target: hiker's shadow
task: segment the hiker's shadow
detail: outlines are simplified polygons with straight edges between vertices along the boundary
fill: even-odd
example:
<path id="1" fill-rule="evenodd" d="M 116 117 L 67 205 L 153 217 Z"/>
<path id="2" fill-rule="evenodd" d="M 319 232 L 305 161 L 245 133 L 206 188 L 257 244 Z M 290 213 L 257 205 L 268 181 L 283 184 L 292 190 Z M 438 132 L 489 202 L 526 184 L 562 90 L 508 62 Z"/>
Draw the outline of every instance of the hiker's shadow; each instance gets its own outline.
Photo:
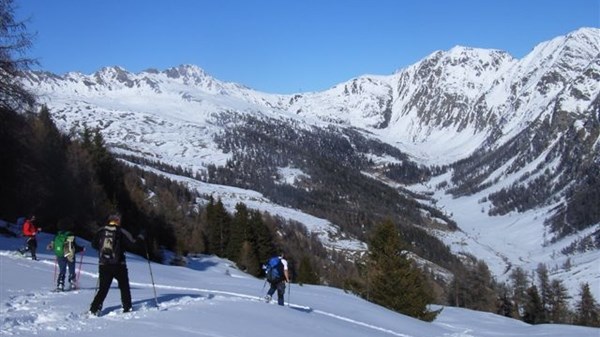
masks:
<path id="1" fill-rule="evenodd" d="M 195 270 L 199 271 L 203 271 L 215 266 L 219 264 L 215 262 L 205 258 L 201 255 L 198 256 L 194 256 L 191 258 L 187 260 L 187 262 L 186 267 Z"/>
<path id="2" fill-rule="evenodd" d="M 186 294 L 163 294 L 156 298 L 151 298 L 134 301 L 132 303 L 134 311 L 144 308 L 157 308 L 157 301 L 159 306 L 159 310 L 162 303 L 163 305 L 170 303 L 175 302 L 180 299 L 187 298 L 193 300 L 204 298 L 210 299 L 214 296 L 212 295 Z M 106 312 L 110 312 L 118 310 L 123 307 L 120 305 L 115 305 L 106 308 L 102 311 Z"/>

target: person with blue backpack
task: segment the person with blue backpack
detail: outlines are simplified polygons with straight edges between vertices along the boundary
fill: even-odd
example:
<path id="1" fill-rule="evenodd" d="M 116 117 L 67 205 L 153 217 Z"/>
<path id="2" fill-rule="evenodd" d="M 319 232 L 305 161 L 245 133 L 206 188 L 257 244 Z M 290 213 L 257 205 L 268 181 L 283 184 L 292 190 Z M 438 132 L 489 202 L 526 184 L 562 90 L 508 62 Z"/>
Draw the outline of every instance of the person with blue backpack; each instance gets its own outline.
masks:
<path id="1" fill-rule="evenodd" d="M 281 252 L 279 256 L 275 256 L 268 260 L 264 267 L 266 278 L 270 285 L 270 287 L 265 298 L 267 302 L 271 301 L 273 294 L 277 291 L 278 304 L 282 306 L 284 305 L 284 296 L 286 287 L 286 283 L 289 283 L 288 263 L 283 252 Z"/>

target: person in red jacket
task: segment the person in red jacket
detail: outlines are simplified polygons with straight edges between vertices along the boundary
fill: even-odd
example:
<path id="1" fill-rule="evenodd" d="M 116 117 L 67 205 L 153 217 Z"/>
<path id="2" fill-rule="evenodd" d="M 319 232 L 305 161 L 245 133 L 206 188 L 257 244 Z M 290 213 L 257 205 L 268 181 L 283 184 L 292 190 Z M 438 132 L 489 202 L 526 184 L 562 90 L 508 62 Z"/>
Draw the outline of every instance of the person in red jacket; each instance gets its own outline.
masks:
<path id="1" fill-rule="evenodd" d="M 34 214 L 27 219 L 23 225 L 23 235 L 27 237 L 26 245 L 23 249 L 19 249 L 20 254 L 25 254 L 28 250 L 31 254 L 31 258 L 34 260 L 37 260 L 36 252 L 37 248 L 37 241 L 36 237 L 37 233 L 43 229 L 36 227 L 35 222 L 36 218 L 35 218 Z"/>

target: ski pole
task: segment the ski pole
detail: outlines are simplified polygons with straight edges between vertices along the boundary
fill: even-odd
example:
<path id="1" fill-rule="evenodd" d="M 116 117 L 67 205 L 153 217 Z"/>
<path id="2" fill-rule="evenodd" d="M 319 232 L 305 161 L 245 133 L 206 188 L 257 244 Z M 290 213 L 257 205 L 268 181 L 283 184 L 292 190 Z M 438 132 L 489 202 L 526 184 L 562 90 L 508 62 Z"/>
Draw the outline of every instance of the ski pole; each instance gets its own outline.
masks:
<path id="1" fill-rule="evenodd" d="M 264 294 L 264 290 L 266 286 L 267 282 L 266 278 L 265 281 L 263 285 L 262 289 L 259 294 L 259 299 L 263 299 L 266 297 L 262 294 Z"/>
<path id="2" fill-rule="evenodd" d="M 144 247 L 145 247 L 146 255 L 148 263 L 153 289 L 155 302 L 157 309 L 159 308 L 159 304 L 157 298 L 156 289 L 152 271 L 149 254 L 147 246 L 147 242 L 145 242 Z"/>
<path id="3" fill-rule="evenodd" d="M 79 282 L 82 266 L 83 259 L 85 251 L 85 249 L 84 248 L 81 252 L 81 254 L 78 271 L 77 274 L 75 282 L 75 285 L 76 289 L 79 289 Z"/>
<path id="4" fill-rule="evenodd" d="M 288 282 L 288 307 L 290 307 L 291 297 L 291 282 Z"/>
<path id="5" fill-rule="evenodd" d="M 57 286 L 56 279 L 57 275 L 56 277 L 57 271 L 57 258 L 55 255 L 54 266 L 53 283 L 53 287 L 56 287 Z"/>

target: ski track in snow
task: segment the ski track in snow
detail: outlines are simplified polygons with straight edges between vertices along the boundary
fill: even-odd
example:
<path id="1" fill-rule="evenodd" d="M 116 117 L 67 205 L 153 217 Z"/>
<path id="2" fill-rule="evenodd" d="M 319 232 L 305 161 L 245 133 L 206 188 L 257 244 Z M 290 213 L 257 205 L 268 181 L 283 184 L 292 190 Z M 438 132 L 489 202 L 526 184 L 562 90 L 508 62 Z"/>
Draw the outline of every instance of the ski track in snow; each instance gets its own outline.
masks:
<path id="1" fill-rule="evenodd" d="M 324 311 L 319 310 L 306 306 L 290 303 L 285 303 L 289 307 L 299 309 L 308 313 L 313 313 L 326 316 L 353 324 L 388 333 L 395 336 L 407 337 L 411 337 L 411 335 L 407 335 L 359 321 Z M 232 297 L 263 302 L 262 298 L 255 296 L 239 293 L 215 290 L 210 289 L 182 287 L 161 285 L 156 285 L 156 288 L 175 290 L 194 291 L 202 293 L 216 294 L 227 297 Z M 140 286 L 152 287 L 152 284 L 139 283 L 134 284 Z"/>
<path id="2" fill-rule="evenodd" d="M 0 335 L 18 335 L 25 332 L 35 334 L 45 331 L 67 331 L 71 332 L 88 331 L 101 328 L 104 324 L 86 324 L 87 319 L 123 320 L 138 319 L 157 312 L 173 310 L 182 310 L 184 306 L 188 306 L 207 301 L 221 301 L 242 300 L 266 303 L 262 297 L 240 293 L 212 289 L 191 287 L 184 287 L 161 284 L 154 284 L 155 289 L 194 292 L 206 295 L 197 297 L 183 296 L 170 300 L 159 302 L 159 308 L 155 306 L 154 299 L 134 302 L 134 311 L 129 313 L 121 313 L 121 305 L 104 308 L 100 317 L 95 317 L 84 311 L 79 313 L 71 311 L 64 317 L 66 304 L 61 305 L 60 297 L 86 294 L 91 299 L 95 289 L 85 288 L 70 291 L 58 292 L 47 290 L 26 291 L 1 300 L 0 314 L 2 318 Z M 308 306 L 286 302 L 286 306 L 307 314 L 315 314 L 324 316 L 362 327 L 386 333 L 393 336 L 408 337 L 412 336 L 333 313 L 312 308 Z M 24 259 L 13 252 L 0 251 L 0 255 L 15 259 Z M 131 287 L 154 287 L 151 283 L 130 282 Z M 99 278 L 97 273 L 82 271 L 81 275 Z M 47 265 L 54 265 L 54 261 L 46 259 L 41 259 L 37 261 Z M 36 268 L 35 265 L 26 265 L 30 268 Z M 63 309 L 57 311 L 55 307 L 62 307 Z M 268 304 L 276 305 L 274 301 Z"/>

